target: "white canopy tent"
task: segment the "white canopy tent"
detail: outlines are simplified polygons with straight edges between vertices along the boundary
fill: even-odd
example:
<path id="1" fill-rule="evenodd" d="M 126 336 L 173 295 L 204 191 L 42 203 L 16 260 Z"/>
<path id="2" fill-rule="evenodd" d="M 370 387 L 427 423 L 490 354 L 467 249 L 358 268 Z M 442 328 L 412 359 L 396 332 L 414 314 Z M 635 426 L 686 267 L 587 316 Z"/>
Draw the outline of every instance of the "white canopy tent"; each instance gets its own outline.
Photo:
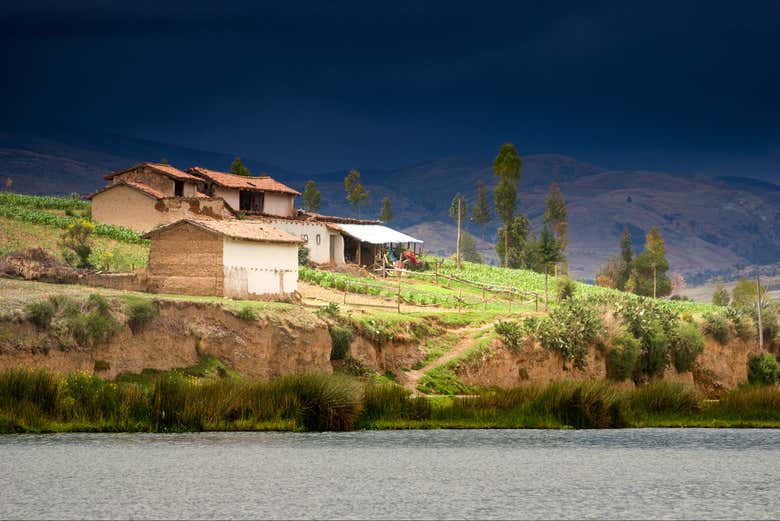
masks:
<path id="1" fill-rule="evenodd" d="M 339 229 L 346 235 L 355 240 L 356 249 L 355 260 L 360 266 L 363 259 L 375 259 L 377 254 L 377 246 L 396 244 L 405 244 L 414 246 L 414 253 L 417 250 L 416 245 L 425 242 L 398 231 L 378 224 L 338 224 Z M 364 244 L 370 245 L 369 250 L 366 251 L 367 256 L 362 253 Z M 384 255 L 382 255 L 382 265 L 384 271 Z M 345 249 L 351 249 L 346 243 L 345 241 Z"/>
<path id="2" fill-rule="evenodd" d="M 381 225 L 369 224 L 338 224 L 339 228 L 344 232 L 354 238 L 362 242 L 376 245 L 389 244 L 401 244 L 405 243 L 422 244 L 424 241 L 412 237 L 403 233 Z"/>

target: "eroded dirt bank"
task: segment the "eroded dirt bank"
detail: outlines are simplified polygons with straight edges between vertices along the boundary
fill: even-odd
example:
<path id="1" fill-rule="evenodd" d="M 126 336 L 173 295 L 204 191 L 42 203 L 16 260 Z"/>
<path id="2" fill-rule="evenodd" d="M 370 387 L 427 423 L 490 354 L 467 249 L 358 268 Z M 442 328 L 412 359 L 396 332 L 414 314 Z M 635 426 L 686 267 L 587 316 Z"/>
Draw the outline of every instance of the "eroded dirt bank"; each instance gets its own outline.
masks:
<path id="1" fill-rule="evenodd" d="M 145 369 L 166 370 L 191 366 L 197 363 L 201 355 L 214 355 L 244 375 L 265 377 L 310 371 L 330 371 L 331 340 L 326 323 L 308 312 L 304 321 L 300 316 L 280 313 L 260 317 L 254 321 L 243 320 L 230 311 L 213 304 L 161 300 L 157 302 L 158 314 L 140 331 L 135 333 L 125 324 L 106 342 L 90 348 L 63 345 L 59 333 L 52 329 L 39 330 L 31 321 L 20 317 L 0 321 L 0 370 L 17 367 L 42 368 L 64 373 L 78 370 L 95 371 L 103 377 L 112 378 L 121 373 L 138 373 Z"/>

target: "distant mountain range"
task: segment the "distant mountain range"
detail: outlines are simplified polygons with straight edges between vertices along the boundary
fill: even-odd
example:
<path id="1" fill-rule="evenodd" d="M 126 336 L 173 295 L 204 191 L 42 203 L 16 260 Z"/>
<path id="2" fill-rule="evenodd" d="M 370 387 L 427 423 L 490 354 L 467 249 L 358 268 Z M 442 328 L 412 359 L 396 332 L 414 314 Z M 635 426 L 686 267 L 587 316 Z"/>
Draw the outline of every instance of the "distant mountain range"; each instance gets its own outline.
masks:
<path id="1" fill-rule="evenodd" d="M 643 171 L 612 171 L 565 156 L 548 154 L 524 156 L 517 208 L 529 216 L 537 229 L 541 224 L 545 194 L 552 180 L 558 182 L 569 206 L 569 262 L 575 276 L 591 280 L 603 260 L 617 252 L 618 239 L 624 227 L 631 229 L 636 249 L 641 249 L 647 229 L 656 224 L 666 238 L 672 269 L 694 279 L 705 273 L 727 272 L 741 266 L 771 264 L 780 260 L 780 185 L 740 176 L 712 178 Z M 164 157 L 180 168 L 197 165 L 227 171 L 233 155 L 97 133 L 49 131 L 45 137 L 21 132 L 0 132 L 0 178 L 12 177 L 15 191 L 42 194 L 87 193 L 103 185 L 102 174 L 146 160 L 157 161 Z M 361 168 L 362 178 L 371 195 L 361 215 L 376 218 L 382 197 L 391 197 L 394 216 L 393 225 L 425 240 L 427 251 L 448 255 L 454 249 L 455 227 L 447 212 L 453 195 L 459 191 L 473 202 L 478 179 L 482 179 L 491 191 L 495 185 L 490 159 L 441 158 L 398 169 L 388 170 Z M 265 172 L 301 191 L 308 178 L 315 179 L 323 194 L 322 214 L 357 215 L 344 198 L 343 179 L 347 171 L 306 176 L 251 158 L 241 158 L 255 175 Z M 488 224 L 487 243 L 493 243 L 498 221 Z M 469 224 L 470 231 L 479 238 L 482 229 Z M 493 259 L 492 244 L 481 244 Z"/>

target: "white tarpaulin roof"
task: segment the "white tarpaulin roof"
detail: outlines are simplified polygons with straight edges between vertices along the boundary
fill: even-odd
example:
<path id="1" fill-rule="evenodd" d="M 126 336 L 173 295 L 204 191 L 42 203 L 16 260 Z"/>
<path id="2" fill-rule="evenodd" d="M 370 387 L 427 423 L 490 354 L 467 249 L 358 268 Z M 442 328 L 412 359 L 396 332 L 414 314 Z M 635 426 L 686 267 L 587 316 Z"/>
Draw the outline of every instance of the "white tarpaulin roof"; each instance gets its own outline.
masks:
<path id="1" fill-rule="evenodd" d="M 363 242 L 374 244 L 405 243 L 422 243 L 424 242 L 405 234 L 382 225 L 366 224 L 338 224 L 338 227 L 347 234 Z"/>

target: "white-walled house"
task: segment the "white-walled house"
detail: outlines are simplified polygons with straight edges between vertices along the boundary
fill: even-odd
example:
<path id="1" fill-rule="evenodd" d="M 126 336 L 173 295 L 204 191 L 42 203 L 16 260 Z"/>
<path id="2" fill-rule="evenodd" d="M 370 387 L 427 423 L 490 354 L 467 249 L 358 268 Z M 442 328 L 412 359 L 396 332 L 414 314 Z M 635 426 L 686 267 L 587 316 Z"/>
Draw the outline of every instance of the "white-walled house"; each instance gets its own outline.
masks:
<path id="1" fill-rule="evenodd" d="M 288 295 L 297 291 L 298 271 L 298 246 L 303 242 L 294 236 L 263 223 L 239 220 L 206 220 L 184 219 L 147 232 L 144 237 L 150 240 L 150 251 L 148 272 L 151 286 L 155 291 L 201 295 L 216 295 L 239 299 L 250 299 L 267 296 Z"/>
<path id="2" fill-rule="evenodd" d="M 204 191 L 206 195 L 223 199 L 233 210 L 250 214 L 257 214 L 284 217 L 295 217 L 294 197 L 301 193 L 275 180 L 269 176 L 242 176 L 198 167 L 188 168 L 187 173 L 203 180 L 204 184 Z"/>

